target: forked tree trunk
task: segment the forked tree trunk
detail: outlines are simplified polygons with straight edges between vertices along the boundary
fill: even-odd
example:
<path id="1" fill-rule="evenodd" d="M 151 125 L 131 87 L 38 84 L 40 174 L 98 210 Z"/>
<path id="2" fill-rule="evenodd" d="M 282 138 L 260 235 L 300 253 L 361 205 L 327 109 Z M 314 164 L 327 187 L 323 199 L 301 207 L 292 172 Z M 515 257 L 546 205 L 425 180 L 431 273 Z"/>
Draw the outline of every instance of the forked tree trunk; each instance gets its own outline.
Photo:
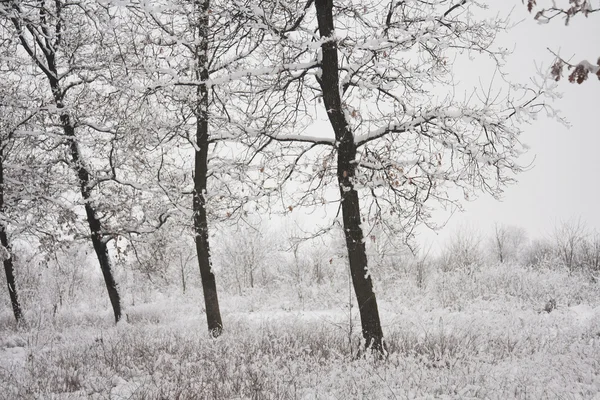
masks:
<path id="1" fill-rule="evenodd" d="M 354 188 L 352 180 L 355 174 L 355 166 L 354 162 L 357 151 L 353 136 L 342 108 L 339 84 L 339 64 L 337 50 L 337 44 L 334 40 L 326 41 L 321 44 L 322 54 L 322 75 L 320 79 L 320 84 L 322 89 L 324 104 L 338 144 L 337 177 L 340 191 L 344 233 L 348 252 L 352 281 L 358 304 L 361 321 L 362 331 L 367 347 L 381 353 L 385 352 L 381 325 L 376 298 L 368 268 L 364 237 L 361 227 L 361 219 L 358 193 Z M 332 38 L 335 33 L 333 14 L 333 0 L 316 0 L 315 5 L 321 39 Z"/>
<path id="2" fill-rule="evenodd" d="M 17 323 L 23 322 L 23 312 L 19 301 L 16 283 L 14 273 L 14 266 L 11 251 L 11 247 L 8 241 L 5 223 L 0 222 L 0 242 L 4 249 L 3 254 L 3 261 L 7 284 L 14 316 Z M 4 157 L 2 147 L 0 147 L 0 214 L 4 213 Z"/>
<path id="3" fill-rule="evenodd" d="M 213 337 L 218 337 L 221 333 L 223 328 L 218 299 L 215 276 L 212 270 L 206 207 L 206 196 L 208 169 L 209 129 L 208 123 L 209 113 L 209 104 L 208 89 L 205 84 L 199 84 L 197 88 L 196 108 L 195 112 L 196 120 L 196 145 L 194 175 L 194 183 L 193 204 L 195 237 L 197 256 L 201 277 L 204 296 L 208 330 Z M 209 79 L 208 64 L 208 27 L 209 0 L 195 2 L 195 10 L 198 14 L 197 23 L 197 32 L 199 43 L 196 47 L 195 57 L 197 62 L 196 78 L 203 83 Z"/>

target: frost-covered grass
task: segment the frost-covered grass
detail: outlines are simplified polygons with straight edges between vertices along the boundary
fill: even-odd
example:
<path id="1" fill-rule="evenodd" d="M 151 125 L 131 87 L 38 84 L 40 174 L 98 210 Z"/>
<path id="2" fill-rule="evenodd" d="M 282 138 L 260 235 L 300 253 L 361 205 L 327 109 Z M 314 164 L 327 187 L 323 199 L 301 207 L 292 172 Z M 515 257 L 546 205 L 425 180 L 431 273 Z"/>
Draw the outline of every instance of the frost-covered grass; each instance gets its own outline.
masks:
<path id="1" fill-rule="evenodd" d="M 356 356 L 360 335 L 357 312 L 347 304 L 348 288 L 344 281 L 312 287 L 281 286 L 277 288 L 247 290 L 241 297 L 224 291 L 220 294 L 226 332 L 216 340 L 207 337 L 200 292 L 155 299 L 152 303 L 129 306 L 126 320 L 114 327 L 109 310 L 63 308 L 55 316 L 48 310 L 28 311 L 28 327 L 15 329 L 9 310 L 4 307 L 0 316 L 0 399 L 274 399 L 410 399 L 414 398 L 561 399 L 599 399 L 600 387 L 600 285 L 584 277 L 551 270 L 533 270 L 510 266 L 498 266 L 474 271 L 428 272 L 424 284 L 417 285 L 412 272 L 386 273 L 387 278 L 376 277 L 378 297 L 389 351 L 387 360 Z M 549 313 L 543 311 L 546 302 L 554 298 L 558 307 Z"/>

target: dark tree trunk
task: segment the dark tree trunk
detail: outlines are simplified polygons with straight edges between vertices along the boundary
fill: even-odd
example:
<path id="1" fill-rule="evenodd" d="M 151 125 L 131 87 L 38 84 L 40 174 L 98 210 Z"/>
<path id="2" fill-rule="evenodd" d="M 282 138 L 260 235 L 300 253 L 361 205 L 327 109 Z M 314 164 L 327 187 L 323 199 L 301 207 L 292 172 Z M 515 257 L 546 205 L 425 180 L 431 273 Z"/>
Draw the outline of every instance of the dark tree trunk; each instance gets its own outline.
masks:
<path id="1" fill-rule="evenodd" d="M 181 273 L 182 289 L 184 295 L 186 292 L 186 284 L 185 267 L 185 263 L 184 265 L 183 260 L 180 255 L 180 265 L 181 269 L 180 270 Z"/>
<path id="2" fill-rule="evenodd" d="M 78 175 L 81 194 L 85 204 L 85 209 L 92 242 L 103 276 L 115 317 L 115 322 L 119 322 L 122 315 L 120 294 L 118 288 L 113 272 L 107 244 L 108 240 L 102 233 L 102 226 L 95 209 L 91 203 L 91 180 L 89 171 L 85 167 L 81 158 L 80 150 L 75 137 L 75 131 L 68 115 L 64 114 L 61 117 L 61 122 L 65 133 L 70 139 L 70 144 L 71 162 Z"/>
<path id="3" fill-rule="evenodd" d="M 108 253 L 107 238 L 103 236 L 101 223 L 97 215 L 96 210 L 91 203 L 92 181 L 90 174 L 86 167 L 76 140 L 75 128 L 68 112 L 61 112 L 60 117 L 61 126 L 69 142 L 69 149 L 71 157 L 71 166 L 77 174 L 84 204 L 92 241 L 103 275 L 113 309 L 116 323 L 121 319 L 121 302 Z M 27 24 L 15 17 L 11 19 L 19 35 L 19 39 L 24 49 L 30 56 L 34 62 L 46 76 L 50 85 L 54 100 L 57 109 L 64 109 L 64 100 L 66 93 L 61 87 L 57 65 L 56 54 L 58 42 L 50 46 L 51 38 L 38 36 L 32 28 Z M 28 29 L 32 35 L 36 35 L 34 40 L 31 44 L 27 39 L 23 31 L 24 27 Z M 43 20 L 47 17 L 47 10 L 42 6 L 39 11 Z M 12 7 L 17 14 L 21 13 L 19 6 L 15 3 Z M 56 24 L 61 24 L 66 21 L 58 20 Z M 45 58 L 46 64 L 42 62 L 41 55 Z M 46 43 L 45 47 L 40 43 Z"/>
<path id="4" fill-rule="evenodd" d="M 209 332 L 216 338 L 220 335 L 223 328 L 218 299 L 215 277 L 212 270 L 206 207 L 206 195 L 208 171 L 209 130 L 208 121 L 209 116 L 208 112 L 209 106 L 208 87 L 204 84 L 199 84 L 197 88 L 196 108 L 195 113 L 197 122 L 196 127 L 196 142 L 197 148 L 195 154 L 194 181 L 193 207 L 196 248 L 203 289 L 208 328 Z M 197 62 L 196 78 L 203 83 L 209 79 L 208 64 L 208 24 L 209 0 L 195 2 L 196 10 L 199 14 L 197 20 L 198 38 L 200 42 L 196 49 L 195 57 Z"/>
<path id="5" fill-rule="evenodd" d="M 344 231 L 348 253 L 352 280 L 359 308 L 363 335 L 367 347 L 379 352 L 384 353 L 383 334 L 376 299 L 368 269 L 366 252 L 361 224 L 360 208 L 358 194 L 353 185 L 352 180 L 355 174 L 355 166 L 354 162 L 357 150 L 353 135 L 346 119 L 342 106 L 339 84 L 339 64 L 337 50 L 337 43 L 333 41 L 326 41 L 321 45 L 322 51 L 322 74 L 320 81 L 323 94 L 324 104 L 338 144 L 337 177 L 340 191 Z M 333 37 L 335 30 L 333 16 L 333 0 L 315 0 L 320 35 L 323 39 Z"/>
<path id="6" fill-rule="evenodd" d="M 20 303 L 18 298 L 18 294 L 15 280 L 13 260 L 11 251 L 11 247 L 8 241 L 5 223 L 0 223 L 0 242 L 4 249 L 4 259 L 3 261 L 7 284 L 14 316 L 17 323 L 23 322 L 23 314 Z M 2 147 L 0 147 L 0 214 L 4 212 L 4 156 Z"/>

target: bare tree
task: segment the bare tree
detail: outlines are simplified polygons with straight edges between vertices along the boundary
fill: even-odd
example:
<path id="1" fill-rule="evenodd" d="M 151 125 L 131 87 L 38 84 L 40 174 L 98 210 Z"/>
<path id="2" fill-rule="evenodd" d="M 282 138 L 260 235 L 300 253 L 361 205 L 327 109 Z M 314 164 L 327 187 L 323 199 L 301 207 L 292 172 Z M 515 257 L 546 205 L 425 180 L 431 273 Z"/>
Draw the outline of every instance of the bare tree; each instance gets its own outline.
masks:
<path id="1" fill-rule="evenodd" d="M 10 20 L 23 49 L 30 57 L 36 68 L 43 73 L 50 87 L 56 108 L 59 112 L 59 123 L 67 139 L 71 159 L 70 163 L 78 178 L 92 240 L 103 274 L 116 321 L 121 318 L 121 302 L 108 253 L 107 242 L 103 234 L 98 212 L 92 201 L 93 178 L 77 141 L 75 123 L 72 116 L 68 111 L 66 100 L 68 92 L 79 85 L 85 83 L 86 78 L 73 82 L 68 82 L 69 75 L 74 73 L 78 66 L 67 64 L 69 74 L 59 70 L 59 63 L 63 60 L 75 60 L 73 50 L 78 48 L 77 43 L 65 43 L 66 37 L 74 38 L 76 34 L 68 29 L 73 27 L 66 18 L 74 16 L 69 12 L 77 6 L 64 4 L 61 0 L 50 5 L 50 2 L 41 2 L 29 3 L 12 1 L 2 8 L 2 17 Z M 84 36 L 80 40 L 91 39 Z"/>
<path id="2" fill-rule="evenodd" d="M 52 181 L 56 193 L 69 193 L 60 199 L 52 199 L 53 203 L 64 205 L 63 214 L 71 237 L 83 236 L 91 241 L 102 272 L 116 322 L 122 315 L 121 298 L 113 270 L 109 249 L 109 242 L 127 231 L 141 233 L 164 223 L 166 217 L 162 216 L 157 223 L 141 208 L 154 196 L 143 193 L 143 186 L 134 181 L 143 171 L 152 170 L 143 158 L 144 152 L 132 152 L 147 144 L 141 139 L 142 128 L 135 126 L 137 106 L 121 91 L 124 72 L 115 49 L 110 9 L 95 2 L 35 1 L 15 1 L 2 2 L 0 6 L 0 22 L 2 30 L 21 45 L 11 61 L 18 64 L 18 73 L 35 83 L 38 90 L 27 92 L 30 102 L 44 104 L 40 127 L 56 143 L 52 149 L 56 155 L 54 172 L 60 172 Z M 73 207 L 81 207 L 85 212 L 87 227 L 80 232 L 77 222 L 79 218 Z M 39 231 L 51 238 L 61 236 L 49 228 Z M 80 202 L 74 204 L 69 200 L 75 197 L 74 188 L 79 194 Z"/>
<path id="3" fill-rule="evenodd" d="M 449 271 L 459 269 L 465 269 L 471 272 L 482 263 L 481 241 L 482 243 L 481 235 L 478 231 L 471 227 L 464 225 L 457 229 L 455 233 L 451 236 L 446 244 L 442 260 L 442 270 Z"/>
<path id="4" fill-rule="evenodd" d="M 527 236 L 523 228 L 495 223 L 494 228 L 494 233 L 491 239 L 491 245 L 492 251 L 496 259 L 501 263 L 508 261 L 514 261 L 517 259 L 520 250 L 525 244 Z"/>
<path id="5" fill-rule="evenodd" d="M 246 73 L 246 60 L 258 46 L 261 35 L 254 32 L 254 27 L 239 10 L 228 2 L 203 0 L 189 1 L 160 1 L 161 7 L 146 7 L 145 3 L 135 3 L 130 9 L 135 16 L 131 26 L 135 46 L 126 56 L 135 60 L 131 67 L 143 70 L 147 99 L 152 98 L 164 119 L 163 166 L 158 177 L 165 194 L 175 206 L 192 221 L 198 264 L 202 280 L 208 328 L 212 335 L 219 336 L 223 328 L 217 293 L 216 279 L 212 266 L 211 247 L 209 241 L 209 216 L 221 219 L 233 219 L 246 213 L 245 208 L 256 204 L 250 192 L 263 190 L 259 179 L 248 178 L 245 167 L 247 159 L 253 159 L 253 151 L 249 153 L 239 138 L 245 134 L 243 124 L 239 122 L 235 104 L 237 96 L 245 96 L 235 90 L 235 81 Z M 173 168 L 180 159 L 191 160 L 191 165 L 185 163 L 178 168 Z M 240 1 L 238 7 L 249 7 L 250 1 Z"/>
<path id="6" fill-rule="evenodd" d="M 581 250 L 582 264 L 584 266 L 592 273 L 600 273 L 600 234 L 597 232 L 592 233 L 594 234 L 589 235 L 587 239 L 583 241 Z"/>
<path id="7" fill-rule="evenodd" d="M 522 151 L 517 123 L 545 107 L 536 88 L 528 88 L 517 98 L 510 85 L 503 87 L 512 94 L 504 96 L 491 85 L 490 89 L 476 90 L 459 100 L 453 85 L 452 60 L 464 53 L 471 55 L 484 54 L 492 60 L 492 69 L 500 68 L 507 52 L 494 46 L 495 35 L 509 27 L 507 21 L 500 18 L 489 20 L 476 18 L 477 4 L 464 1 L 400 2 L 370 4 L 354 1 L 310 0 L 305 3 L 283 1 L 254 13 L 255 19 L 272 32 L 264 53 L 270 64 L 263 67 L 252 82 L 260 99 L 254 101 L 249 126 L 268 143 L 280 142 L 273 154 L 286 154 L 289 160 L 279 182 L 287 182 L 294 177 L 294 186 L 304 185 L 294 204 L 283 204 L 291 210 L 298 204 L 327 204 L 335 201 L 327 190 L 330 184 L 337 186 L 337 194 L 353 284 L 359 307 L 363 334 L 367 347 L 384 352 L 383 333 L 365 249 L 365 231 L 369 225 L 380 224 L 411 237 L 417 223 L 429 223 L 432 203 L 453 207 L 460 203 L 447 187 L 457 187 L 467 199 L 478 189 L 497 195 L 521 168 L 515 161 Z M 308 135 L 303 132 L 312 122 L 313 110 L 327 117 L 329 125 L 323 133 Z M 274 168 L 281 167 L 281 158 L 274 157 Z"/>
<path id="8" fill-rule="evenodd" d="M 18 39 L 4 34 L 0 24 L 0 78 L 2 82 L 0 91 L 0 247 L 7 285 L 15 318 L 18 323 L 24 321 L 24 314 L 20 300 L 16 274 L 16 256 L 20 255 L 14 245 L 15 241 L 29 238 L 32 232 L 44 226 L 46 221 L 42 216 L 53 211 L 51 202 L 45 201 L 55 188 L 51 183 L 55 152 L 56 141 L 39 129 L 40 115 L 45 106 L 42 102 L 32 102 L 30 96 L 38 90 L 37 84 L 22 76 L 19 63 L 15 55 L 18 50 Z"/>
<path id="9" fill-rule="evenodd" d="M 577 221 L 563 222 L 554 229 L 554 240 L 557 254 L 559 259 L 571 274 L 580 264 L 580 255 L 581 247 L 585 240 L 586 236 L 586 228 L 579 218 Z"/>
<path id="10" fill-rule="evenodd" d="M 9 80 L 6 71 L 1 71 L 5 73 L 1 75 L 4 79 L 4 86 L 0 90 L 0 131 L 0 246 L 0 256 L 3 262 L 7 285 L 14 316 L 17 323 L 23 322 L 24 318 L 23 311 L 19 299 L 18 290 L 15 277 L 12 247 L 9 240 L 7 214 L 7 192 L 10 188 L 5 179 L 7 158 L 8 153 L 14 139 L 15 130 L 28 122 L 32 115 L 25 115 L 23 118 L 18 111 L 23 111 L 23 107 L 15 107 L 18 103 L 15 98 L 14 94 L 7 90 Z"/>

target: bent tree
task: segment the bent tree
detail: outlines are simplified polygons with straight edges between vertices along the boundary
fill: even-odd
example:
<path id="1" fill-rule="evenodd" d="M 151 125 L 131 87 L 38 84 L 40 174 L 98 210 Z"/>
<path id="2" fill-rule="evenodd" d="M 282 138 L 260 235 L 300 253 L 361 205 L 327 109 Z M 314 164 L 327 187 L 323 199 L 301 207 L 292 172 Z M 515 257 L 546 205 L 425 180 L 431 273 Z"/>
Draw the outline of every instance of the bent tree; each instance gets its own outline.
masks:
<path id="1" fill-rule="evenodd" d="M 429 224 L 431 210 L 437 206 L 459 207 L 461 197 L 468 198 L 479 190 L 498 196 L 522 169 L 516 161 L 524 150 L 520 141 L 520 124 L 542 109 L 552 112 L 539 98 L 542 92 L 535 88 L 518 88 L 507 82 L 505 76 L 485 89 L 455 86 L 455 70 L 467 56 L 480 60 L 485 70 L 501 70 L 507 51 L 494 45 L 496 35 L 509 27 L 508 21 L 501 18 L 486 18 L 479 5 L 472 2 L 447 0 L 367 3 L 358 1 L 310 0 L 303 4 L 283 1 L 269 8 L 248 11 L 270 34 L 263 58 L 272 62 L 263 70 L 275 72 L 248 79 L 256 90 L 256 111 L 249 123 L 264 140 L 261 146 L 274 145 L 277 150 L 266 151 L 266 156 L 290 149 L 289 142 L 305 145 L 284 159 L 292 160 L 281 171 L 280 183 L 284 184 L 294 177 L 292 186 L 305 188 L 296 198 L 300 204 L 334 201 L 328 183 L 336 185 L 352 281 L 357 300 L 366 348 L 385 353 L 382 327 L 365 248 L 365 228 L 377 225 L 402 233 L 409 239 L 419 223 Z M 325 114 L 331 130 L 317 132 L 305 132 L 312 119 Z M 274 169 L 281 169 L 281 157 L 270 157 Z M 270 122 L 272 129 L 265 131 L 266 121 Z"/>
<path id="2" fill-rule="evenodd" d="M 85 102 L 91 100 L 85 96 L 96 91 L 89 86 L 98 80 L 100 86 L 110 87 L 103 73 L 107 60 L 102 39 L 88 19 L 94 12 L 94 4 L 85 2 L 43 1 L 10 1 L 0 5 L 0 15 L 4 28 L 11 31 L 22 47 L 19 53 L 29 58 L 32 68 L 21 71 L 34 70 L 29 79 L 44 79 L 50 92 L 48 102 L 54 107 L 45 107 L 49 118 L 48 127 L 58 126 L 62 133 L 68 156 L 67 162 L 77 178 L 77 184 L 85 212 L 91 241 L 103 275 L 116 322 L 121 318 L 121 299 L 114 275 L 107 242 L 113 237 L 105 233 L 102 221 L 101 200 L 98 187 L 103 181 L 88 159 L 82 148 L 80 133 L 87 129 L 88 139 L 93 140 L 93 132 L 103 131 L 92 123 L 84 124 L 85 117 L 91 115 L 95 106 Z"/>

